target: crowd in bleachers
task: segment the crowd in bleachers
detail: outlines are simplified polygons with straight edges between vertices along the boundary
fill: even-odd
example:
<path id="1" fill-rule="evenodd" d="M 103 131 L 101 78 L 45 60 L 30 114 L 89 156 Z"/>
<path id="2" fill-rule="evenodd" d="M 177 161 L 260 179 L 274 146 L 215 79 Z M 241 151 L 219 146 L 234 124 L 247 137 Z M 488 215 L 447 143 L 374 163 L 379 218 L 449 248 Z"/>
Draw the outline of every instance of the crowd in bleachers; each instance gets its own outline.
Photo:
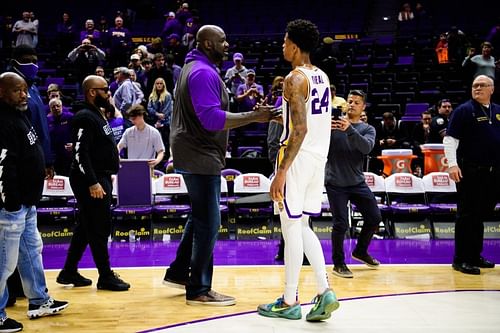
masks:
<path id="1" fill-rule="evenodd" d="M 174 87 L 187 52 L 195 46 L 194 37 L 202 22 L 226 25 L 231 46 L 228 60 L 221 65 L 220 71 L 232 95 L 232 112 L 242 112 L 263 101 L 275 104 L 281 91 L 272 82 L 288 73 L 289 69 L 282 56 L 282 34 L 266 34 L 267 30 L 282 30 L 286 22 L 279 21 L 292 15 L 289 9 L 282 8 L 273 0 L 250 28 L 240 17 L 249 13 L 249 5 L 222 2 L 211 9 L 200 2 L 198 11 L 191 3 L 177 1 L 168 3 L 161 25 L 154 31 L 145 31 L 132 8 L 125 8 L 117 12 L 110 23 L 105 14 L 97 18 L 88 17 L 81 22 L 73 21 L 70 11 L 61 14 L 60 22 L 50 22 L 39 16 L 42 26 L 52 25 L 55 29 L 50 38 L 37 33 L 39 21 L 33 12 L 24 11 L 20 20 L 7 16 L 1 17 L 3 66 L 8 68 L 10 47 L 20 44 L 29 44 L 37 48 L 40 81 L 38 85 L 49 111 L 50 94 L 55 86 L 62 98 L 62 105 L 65 112 L 71 111 L 71 101 L 81 99 L 80 83 L 89 73 L 103 76 L 109 81 L 111 94 L 117 110 L 108 116 L 118 138 L 125 128 L 130 125 L 126 118 L 127 109 L 135 103 L 143 104 L 148 110 L 148 121 L 160 131 L 165 142 L 168 137 L 167 129 L 174 96 Z M 450 26 L 447 31 L 435 31 L 429 14 L 420 2 L 412 9 L 409 3 L 397 14 L 398 30 L 391 35 L 369 36 L 364 33 L 369 7 L 365 1 L 358 1 L 363 7 L 355 21 L 364 21 L 351 28 L 335 14 L 336 20 L 318 14 L 318 26 L 328 31 L 352 29 L 359 35 L 355 38 L 335 39 L 333 33 L 325 34 L 313 61 L 326 71 L 335 85 L 337 97 L 346 96 L 349 90 L 358 89 L 368 94 L 368 121 L 377 128 L 377 144 L 372 154 L 373 163 L 367 163 L 370 170 L 381 174 L 381 165 L 376 161 L 382 149 L 409 148 L 421 158 L 420 144 L 431 142 L 429 132 L 440 116 L 442 100 L 455 107 L 469 98 L 469 87 L 472 76 L 485 71 L 484 62 L 488 62 L 488 72 L 491 77 L 499 68 L 493 57 L 499 54 L 500 25 L 496 24 L 481 37 L 467 35 L 456 26 Z M 266 155 L 267 125 L 252 125 L 231 133 L 229 150 L 235 158 L 245 151 L 244 147 L 253 147 L 257 156 Z M 222 13 L 236 6 L 242 9 L 233 15 L 216 15 L 215 9 Z M 160 77 L 163 81 L 165 93 L 156 90 Z M 415 28 L 414 23 L 419 27 L 418 35 L 405 34 Z M 272 15 L 278 8 L 284 12 L 279 19 Z M 347 10 L 346 1 L 339 1 L 337 7 Z M 322 0 L 321 6 L 331 9 L 333 5 Z M 417 159 L 414 168 L 422 167 Z M 273 22 L 266 20 L 275 17 Z"/>

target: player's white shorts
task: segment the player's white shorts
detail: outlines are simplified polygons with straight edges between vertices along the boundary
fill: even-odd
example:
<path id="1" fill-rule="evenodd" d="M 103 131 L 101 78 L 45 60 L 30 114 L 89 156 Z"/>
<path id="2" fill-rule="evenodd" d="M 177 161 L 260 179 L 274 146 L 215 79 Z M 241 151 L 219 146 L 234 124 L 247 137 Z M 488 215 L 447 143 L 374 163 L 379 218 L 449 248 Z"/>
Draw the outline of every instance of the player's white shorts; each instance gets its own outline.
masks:
<path id="1" fill-rule="evenodd" d="M 317 216 L 321 214 L 321 205 L 323 196 L 324 184 L 324 178 L 326 159 L 319 158 L 315 155 L 304 152 L 299 152 L 292 164 L 287 172 L 284 194 L 284 205 L 282 214 L 286 213 L 289 218 L 301 218 L 303 214 Z M 280 155 L 285 151 L 281 148 Z"/>

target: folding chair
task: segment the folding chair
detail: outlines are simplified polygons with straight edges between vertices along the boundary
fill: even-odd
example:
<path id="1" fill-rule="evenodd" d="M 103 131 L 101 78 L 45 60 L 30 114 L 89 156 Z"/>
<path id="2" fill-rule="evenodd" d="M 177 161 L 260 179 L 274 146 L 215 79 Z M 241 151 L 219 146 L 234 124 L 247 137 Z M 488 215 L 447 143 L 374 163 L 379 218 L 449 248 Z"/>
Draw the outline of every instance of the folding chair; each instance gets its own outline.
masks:
<path id="1" fill-rule="evenodd" d="M 444 172 L 432 172 L 427 174 L 423 177 L 423 181 L 428 204 L 431 209 L 431 216 L 434 229 L 435 238 L 440 239 L 454 239 L 454 234 L 455 220 L 457 208 L 457 200 L 456 185 L 454 181 L 450 178 L 448 173 Z"/>

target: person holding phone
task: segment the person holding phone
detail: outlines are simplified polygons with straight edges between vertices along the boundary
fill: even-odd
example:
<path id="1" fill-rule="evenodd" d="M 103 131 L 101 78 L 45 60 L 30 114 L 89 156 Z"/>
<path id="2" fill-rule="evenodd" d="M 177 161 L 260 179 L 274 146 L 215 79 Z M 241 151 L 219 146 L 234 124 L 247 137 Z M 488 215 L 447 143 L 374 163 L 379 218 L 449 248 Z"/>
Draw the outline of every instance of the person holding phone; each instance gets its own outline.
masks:
<path id="1" fill-rule="evenodd" d="M 345 263 L 345 257 L 343 245 L 348 225 L 348 200 L 354 203 L 365 219 L 355 248 L 352 254 L 352 258 L 364 263 L 371 268 L 376 268 L 380 265 L 379 261 L 368 254 L 368 246 L 382 219 L 381 214 L 374 195 L 366 184 L 363 171 L 364 159 L 374 147 L 376 134 L 375 128 L 361 120 L 361 115 L 366 107 L 366 94 L 359 90 L 353 90 L 348 93 L 347 106 L 347 117 L 341 116 L 341 110 L 334 108 L 332 112 L 330 147 L 325 172 L 325 184 L 333 220 L 332 241 L 333 274 L 345 278 L 350 278 L 354 276 Z"/>

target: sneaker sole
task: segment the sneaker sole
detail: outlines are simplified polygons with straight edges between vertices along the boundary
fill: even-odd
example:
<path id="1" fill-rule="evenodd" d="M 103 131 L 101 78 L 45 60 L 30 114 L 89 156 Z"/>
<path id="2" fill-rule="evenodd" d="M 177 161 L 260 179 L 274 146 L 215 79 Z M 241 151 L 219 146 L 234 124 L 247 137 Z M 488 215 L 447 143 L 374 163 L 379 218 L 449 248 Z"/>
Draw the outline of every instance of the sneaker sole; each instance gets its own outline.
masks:
<path id="1" fill-rule="evenodd" d="M 365 261 L 360 258 L 356 257 L 353 255 L 351 255 L 352 259 L 353 259 L 364 264 L 368 267 L 372 269 L 377 269 L 381 266 L 379 265 L 381 264 L 373 265 Z"/>
<path id="2" fill-rule="evenodd" d="M 92 285 L 92 282 L 84 284 L 79 283 L 77 284 L 74 283 L 69 281 L 60 280 L 56 280 L 57 283 L 62 285 L 76 287 L 83 287 Z"/>
<path id="3" fill-rule="evenodd" d="M 280 318 L 292 320 L 300 320 L 302 317 L 302 315 L 294 317 L 289 316 L 282 314 L 274 312 L 264 312 L 259 309 L 257 310 L 258 314 L 259 314 L 266 317 L 273 318 Z"/>
<path id="4" fill-rule="evenodd" d="M 46 316 L 54 315 L 62 311 L 66 308 L 67 308 L 69 304 L 66 304 L 57 308 L 51 309 L 47 309 L 42 312 L 44 313 L 35 313 L 40 310 L 36 310 L 28 311 L 27 313 L 27 317 L 28 315 L 29 319 L 35 319 Z"/>
<path id="5" fill-rule="evenodd" d="M 340 307 L 340 304 L 337 299 L 335 302 L 326 305 L 324 311 L 324 313 L 307 317 L 306 316 L 306 320 L 312 322 L 316 321 L 320 321 L 328 319 L 331 317 L 331 313 L 336 310 Z"/>
<path id="6" fill-rule="evenodd" d="M 179 289 L 185 290 L 185 285 L 178 283 L 173 282 L 165 280 L 164 280 L 163 279 L 162 284 L 168 287 Z"/>
<path id="7" fill-rule="evenodd" d="M 189 305 L 197 305 L 214 306 L 218 307 L 227 306 L 232 306 L 236 304 L 236 300 L 227 301 L 209 302 L 198 301 L 190 300 L 186 300 L 186 304 Z"/>
<path id="8" fill-rule="evenodd" d="M 353 278 L 353 274 L 347 275 L 339 273 L 334 270 L 332 270 L 332 274 L 342 278 Z"/>

